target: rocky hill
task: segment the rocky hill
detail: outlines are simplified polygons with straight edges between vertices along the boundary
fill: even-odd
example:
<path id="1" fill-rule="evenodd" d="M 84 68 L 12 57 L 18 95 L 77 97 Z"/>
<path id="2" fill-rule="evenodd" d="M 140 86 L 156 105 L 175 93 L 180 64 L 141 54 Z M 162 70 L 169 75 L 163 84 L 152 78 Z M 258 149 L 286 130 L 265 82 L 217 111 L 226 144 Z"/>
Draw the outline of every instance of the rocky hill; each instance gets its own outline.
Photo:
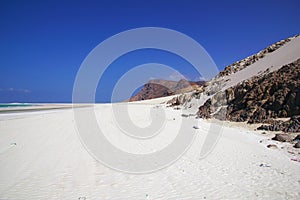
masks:
<path id="1" fill-rule="evenodd" d="M 204 105 L 199 107 L 198 116 L 207 118 L 214 117 L 218 118 L 221 114 L 221 112 L 225 112 L 223 118 L 227 120 L 239 122 L 258 123 L 270 122 L 271 119 L 291 117 L 293 116 L 300 115 L 300 59 L 296 60 L 296 61 L 284 66 L 280 69 L 271 73 L 267 73 L 242 82 L 235 86 L 218 93 L 204 103 Z"/>
<path id="2" fill-rule="evenodd" d="M 143 87 L 140 92 L 138 92 L 135 96 L 131 97 L 129 101 L 137 101 L 150 99 L 168 96 L 172 95 L 177 94 L 194 91 L 195 90 L 200 90 L 204 84 L 206 82 L 202 81 L 194 82 L 182 79 L 179 81 L 174 81 L 164 80 L 154 79 L 156 80 L 151 80 L 146 84 Z"/>
<path id="3" fill-rule="evenodd" d="M 171 106 L 175 106 L 184 109 L 186 113 L 193 114 L 200 118 L 214 118 L 238 122 L 259 123 L 265 124 L 259 129 L 268 130 L 274 130 L 288 132 L 300 132 L 300 124 L 299 120 L 300 112 L 300 37 L 297 35 L 276 43 L 268 47 L 254 55 L 228 66 L 214 78 L 205 84 L 202 88 L 203 92 L 196 92 L 178 96 L 166 102 Z"/>

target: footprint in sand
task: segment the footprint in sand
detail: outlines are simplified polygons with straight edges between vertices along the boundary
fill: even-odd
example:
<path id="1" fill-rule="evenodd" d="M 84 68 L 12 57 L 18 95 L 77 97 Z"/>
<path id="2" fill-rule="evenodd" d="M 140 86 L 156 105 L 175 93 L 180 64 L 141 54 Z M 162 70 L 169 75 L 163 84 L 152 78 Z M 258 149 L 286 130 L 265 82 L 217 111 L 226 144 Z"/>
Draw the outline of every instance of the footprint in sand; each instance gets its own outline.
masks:
<path id="1" fill-rule="evenodd" d="M 3 153 L 11 148 L 16 146 L 18 144 L 16 143 L 11 143 L 9 146 L 4 148 L 0 150 L 0 154 Z"/>

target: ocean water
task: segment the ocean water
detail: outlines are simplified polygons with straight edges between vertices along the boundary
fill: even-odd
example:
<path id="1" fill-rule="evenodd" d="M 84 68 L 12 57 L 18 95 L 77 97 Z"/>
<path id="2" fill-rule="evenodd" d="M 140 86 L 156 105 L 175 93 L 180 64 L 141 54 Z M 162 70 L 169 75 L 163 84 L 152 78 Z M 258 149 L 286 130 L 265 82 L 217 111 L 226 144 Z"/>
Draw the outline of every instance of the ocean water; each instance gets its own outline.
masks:
<path id="1" fill-rule="evenodd" d="M 5 103 L 7 104 L 0 103 L 0 108 L 4 108 L 17 107 L 23 107 L 32 106 L 32 104 L 24 103 Z"/>

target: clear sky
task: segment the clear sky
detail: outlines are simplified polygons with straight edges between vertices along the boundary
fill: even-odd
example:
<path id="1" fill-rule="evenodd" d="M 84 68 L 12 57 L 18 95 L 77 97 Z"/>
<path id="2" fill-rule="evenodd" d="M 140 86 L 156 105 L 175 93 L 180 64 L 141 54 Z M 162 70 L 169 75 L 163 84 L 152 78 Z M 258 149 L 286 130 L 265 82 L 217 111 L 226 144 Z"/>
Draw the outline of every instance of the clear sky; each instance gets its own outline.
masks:
<path id="1" fill-rule="evenodd" d="M 271 44 L 280 40 L 300 33 L 300 0 L 287 0 L 283 1 L 269 0 L 230 1 L 151 0 L 128 1 L 124 0 L 114 1 L 27 1 L 1 0 L 0 8 L 0 102 L 71 102 L 73 85 L 76 74 L 82 62 L 89 52 L 101 42 L 113 35 L 129 29 L 141 27 L 163 27 L 173 29 L 186 34 L 194 39 L 204 47 L 213 59 L 220 70 L 232 63 L 253 54 Z M 190 79 L 196 80 L 193 70 L 187 70 L 186 62 L 164 52 L 154 51 L 141 51 L 116 61 L 115 66 L 110 69 L 101 83 L 107 87 L 101 89 L 97 98 L 97 102 L 109 102 L 113 86 L 120 76 L 134 65 L 150 62 L 157 62 L 174 65 L 174 67 Z"/>

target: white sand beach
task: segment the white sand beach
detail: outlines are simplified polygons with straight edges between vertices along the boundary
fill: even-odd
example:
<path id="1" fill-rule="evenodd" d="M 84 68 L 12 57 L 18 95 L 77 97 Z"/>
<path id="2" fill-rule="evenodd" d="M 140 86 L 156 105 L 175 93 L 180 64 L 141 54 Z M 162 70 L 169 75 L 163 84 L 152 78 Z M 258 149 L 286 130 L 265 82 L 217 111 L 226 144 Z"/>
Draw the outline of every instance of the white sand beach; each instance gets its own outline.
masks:
<path id="1" fill-rule="evenodd" d="M 30 1 L 0 1 L 0 73 L 0 200 L 212 200 L 243 199 L 300 200 L 300 17 L 300 1 L 291 0 L 283 1 L 131 1 Z"/>
<path id="2" fill-rule="evenodd" d="M 174 163 L 161 170 L 146 174 L 129 174 L 111 169 L 100 163 L 86 150 L 79 137 L 76 126 L 72 109 L 59 109 L 48 111 L 24 112 L 21 116 L 20 113 L 2 114 L 0 125 L 0 199 L 130 199 L 134 200 L 147 199 L 165 200 L 170 199 L 281 199 L 300 199 L 300 163 L 293 161 L 282 150 L 266 148 L 266 144 L 258 142 L 268 137 L 243 128 L 224 126 L 220 137 L 211 153 L 204 158 L 199 158 L 204 139 L 209 133 L 210 122 L 200 119 L 188 118 L 189 123 L 185 123 L 184 128 L 187 135 L 196 131 L 196 138 L 187 152 Z M 161 105 L 165 113 L 165 125 L 160 134 L 146 141 L 133 139 L 126 136 L 120 131 L 112 113 L 112 104 L 99 104 L 95 106 L 95 111 L 99 125 L 111 143 L 124 151 L 147 154 L 163 148 L 172 142 L 182 121 L 181 111 L 172 109 L 160 104 L 155 100 L 131 104 L 129 113 L 133 122 L 142 127 L 149 124 L 150 111 Z M 198 126 L 198 130 L 193 130 L 193 125 Z"/>

